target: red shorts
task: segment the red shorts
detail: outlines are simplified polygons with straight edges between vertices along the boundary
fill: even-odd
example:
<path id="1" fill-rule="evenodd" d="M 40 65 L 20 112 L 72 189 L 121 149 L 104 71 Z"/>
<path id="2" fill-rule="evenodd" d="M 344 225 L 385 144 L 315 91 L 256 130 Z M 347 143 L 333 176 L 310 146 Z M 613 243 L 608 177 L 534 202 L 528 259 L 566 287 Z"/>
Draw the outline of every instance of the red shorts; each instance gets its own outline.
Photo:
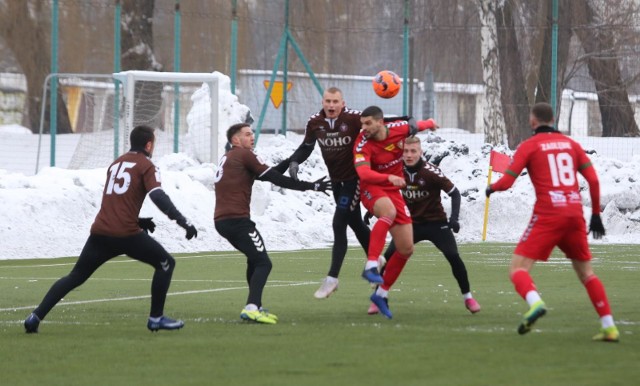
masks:
<path id="1" fill-rule="evenodd" d="M 387 190 L 381 187 L 373 185 L 362 186 L 361 199 L 362 203 L 369 212 L 374 213 L 373 208 L 376 201 L 382 197 L 386 197 L 390 198 L 396 210 L 396 215 L 393 224 L 412 224 L 412 219 L 409 210 L 399 189 L 393 190 Z"/>
<path id="2" fill-rule="evenodd" d="M 543 216 L 534 214 L 531 219 L 514 252 L 516 254 L 536 260 L 546 261 L 549 257 L 554 247 L 557 246 L 562 250 L 568 259 L 586 261 L 591 260 L 591 253 L 588 246 L 586 224 L 584 218 L 576 216 L 569 217 L 557 216 Z"/>

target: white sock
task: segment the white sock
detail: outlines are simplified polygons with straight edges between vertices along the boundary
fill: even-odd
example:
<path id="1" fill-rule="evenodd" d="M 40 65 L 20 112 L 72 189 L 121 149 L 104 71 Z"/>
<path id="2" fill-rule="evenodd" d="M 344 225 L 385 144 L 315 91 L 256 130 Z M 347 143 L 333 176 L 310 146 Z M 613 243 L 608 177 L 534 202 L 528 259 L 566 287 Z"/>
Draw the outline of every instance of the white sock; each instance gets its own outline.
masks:
<path id="1" fill-rule="evenodd" d="M 526 300 L 529 306 L 531 306 L 535 303 L 542 300 L 540 296 L 537 291 L 533 290 L 531 291 L 529 291 L 526 295 Z"/>
<path id="2" fill-rule="evenodd" d="M 253 304 L 247 304 L 244 308 L 245 310 L 250 311 L 257 311 L 258 309 L 257 305 Z"/>
<path id="3" fill-rule="evenodd" d="M 149 319 L 150 321 L 155 323 L 159 322 L 162 318 L 162 316 L 158 317 L 149 317 Z"/>
<path id="4" fill-rule="evenodd" d="M 602 327 L 605 328 L 611 327 L 615 325 L 612 315 L 606 315 L 600 318 L 600 319 Z"/>
<path id="5" fill-rule="evenodd" d="M 383 289 L 380 287 L 378 287 L 376 291 L 376 294 L 384 298 L 388 298 L 388 291 Z"/>
<path id="6" fill-rule="evenodd" d="M 367 260 L 365 267 L 365 271 L 366 270 L 373 268 L 378 268 L 378 261 L 376 260 Z"/>
<path id="7" fill-rule="evenodd" d="M 332 276 L 327 276 L 326 279 L 327 282 L 330 283 L 336 283 L 338 282 L 338 278 L 330 277 Z"/>
<path id="8" fill-rule="evenodd" d="M 472 296 L 471 292 L 469 292 L 464 294 L 463 295 L 464 300 L 471 299 L 474 297 Z"/>

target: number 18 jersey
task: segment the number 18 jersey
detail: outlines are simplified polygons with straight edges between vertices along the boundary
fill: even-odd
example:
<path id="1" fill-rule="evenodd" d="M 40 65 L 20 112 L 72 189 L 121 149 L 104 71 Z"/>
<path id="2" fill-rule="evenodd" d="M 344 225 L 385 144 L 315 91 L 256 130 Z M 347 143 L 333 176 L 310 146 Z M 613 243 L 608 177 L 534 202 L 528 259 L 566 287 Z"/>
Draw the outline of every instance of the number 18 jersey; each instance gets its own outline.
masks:
<path id="1" fill-rule="evenodd" d="M 534 214 L 564 216 L 583 216 L 583 209 L 577 176 L 577 172 L 592 167 L 591 162 L 579 144 L 563 134 L 555 131 L 551 132 L 540 132 L 524 142 L 518 147 L 512 163 L 504 173 L 514 178 L 503 178 L 491 186 L 496 190 L 504 190 L 509 188 L 517 176 L 526 168 L 529 174 L 536 193 L 536 203 L 534 209 Z"/>

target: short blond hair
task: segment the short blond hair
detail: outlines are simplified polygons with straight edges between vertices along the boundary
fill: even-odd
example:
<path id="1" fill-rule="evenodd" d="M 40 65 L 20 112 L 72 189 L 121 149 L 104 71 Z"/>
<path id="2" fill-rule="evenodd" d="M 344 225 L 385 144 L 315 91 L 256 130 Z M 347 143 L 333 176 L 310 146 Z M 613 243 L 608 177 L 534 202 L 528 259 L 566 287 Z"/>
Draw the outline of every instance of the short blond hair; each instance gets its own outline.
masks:
<path id="1" fill-rule="evenodd" d="M 410 136 L 405 139 L 405 144 L 412 144 L 417 143 L 421 145 L 421 140 L 415 136 Z"/>

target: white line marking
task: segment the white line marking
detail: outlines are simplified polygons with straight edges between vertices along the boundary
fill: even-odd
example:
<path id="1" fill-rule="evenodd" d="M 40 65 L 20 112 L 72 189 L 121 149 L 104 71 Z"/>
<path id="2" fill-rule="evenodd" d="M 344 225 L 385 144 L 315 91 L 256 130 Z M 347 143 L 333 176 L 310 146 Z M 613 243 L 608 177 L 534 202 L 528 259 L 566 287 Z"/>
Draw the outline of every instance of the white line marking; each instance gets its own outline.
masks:
<path id="1" fill-rule="evenodd" d="M 203 257 L 208 258 L 229 258 L 244 257 L 244 254 L 237 252 L 239 253 L 217 254 L 204 254 L 173 257 L 177 260 L 197 258 Z M 75 265 L 77 263 L 73 262 L 71 263 L 55 263 L 49 264 L 27 265 L 5 266 L 0 266 L 0 269 L 7 268 L 44 268 L 48 267 L 71 266 Z M 302 253 L 317 252 L 319 249 L 312 249 L 308 250 L 299 250 L 277 251 L 269 251 L 269 255 L 273 255 L 289 253 Z M 124 260 L 115 261 L 111 260 L 107 263 L 113 264 L 118 263 L 127 263 L 138 262 L 138 260 L 128 258 Z M 325 254 L 319 257 L 325 258 Z M 8 259 L 3 261 L 9 261 Z"/>
<path id="2" fill-rule="evenodd" d="M 134 296 L 118 298 L 99 299 L 67 302 L 60 302 L 55 306 L 64 306 L 86 304 L 106 302 L 117 301 L 137 300 L 150 298 L 150 295 L 144 295 L 140 296 Z M 196 290 L 168 293 L 167 296 L 187 295 L 196 294 L 219 292 L 235 290 L 243 290 L 247 289 L 246 285 L 241 287 L 236 287 L 218 288 L 203 290 Z M 269 285 L 265 286 L 271 288 L 278 287 L 289 287 L 306 285 L 317 284 L 320 282 L 296 282 L 298 283 Z M 8 308 L 0 308 L 0 312 L 5 312 L 21 310 L 31 310 L 37 307 L 37 305 L 33 305 L 29 306 L 25 306 Z"/>

